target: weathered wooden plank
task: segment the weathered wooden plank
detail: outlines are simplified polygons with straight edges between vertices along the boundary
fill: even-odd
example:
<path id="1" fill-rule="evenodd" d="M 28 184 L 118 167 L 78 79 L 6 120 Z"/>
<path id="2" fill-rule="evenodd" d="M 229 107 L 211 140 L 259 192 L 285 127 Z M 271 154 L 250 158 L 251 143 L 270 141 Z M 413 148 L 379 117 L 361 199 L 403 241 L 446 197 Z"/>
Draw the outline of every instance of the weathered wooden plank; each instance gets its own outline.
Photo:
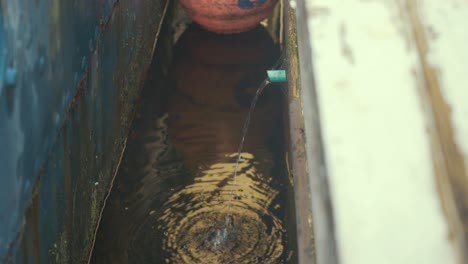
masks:
<path id="1" fill-rule="evenodd" d="M 463 89 L 468 53 L 461 46 L 467 35 L 463 21 L 468 18 L 465 10 L 466 2 L 449 1 L 442 3 L 438 1 L 330 1 L 305 1 L 313 68 L 302 67 L 300 75 L 313 74 L 314 87 L 303 87 L 302 90 L 315 88 L 318 95 L 320 117 L 337 241 L 340 263 L 455 263 L 464 260 L 461 252 L 465 237 L 463 229 L 466 190 L 464 182 L 467 146 L 465 134 L 468 126 L 466 120 L 467 106 L 462 98 L 467 98 L 468 89 Z M 303 97 L 305 123 L 311 122 L 314 113 L 308 106 L 309 98 Z M 453 242 L 449 236 L 450 231 L 462 230 Z M 317 245 L 318 260 L 326 252 Z M 440 37 L 438 41 L 426 37 L 435 34 Z M 306 136 L 308 145 L 310 130 L 306 125 Z M 441 185 L 441 179 L 447 179 L 445 185 Z M 315 155 L 309 151 L 307 155 Z"/>
<path id="2" fill-rule="evenodd" d="M 293 181 L 296 213 L 297 247 L 297 254 L 300 263 L 306 263 L 315 264 L 316 260 L 314 244 L 316 240 L 314 236 L 312 220 L 310 184 L 307 171 L 306 150 L 304 133 L 304 118 L 303 120 L 300 92 L 300 83 L 297 33 L 298 35 L 295 13 L 286 3 L 285 8 L 285 23 L 284 34 L 286 38 L 284 48 L 286 54 L 287 62 L 285 65 L 288 72 L 288 84 L 287 88 L 288 94 L 288 100 L 286 105 L 287 115 L 286 119 L 288 124 L 287 141 L 289 143 L 287 160 L 288 170 Z"/>

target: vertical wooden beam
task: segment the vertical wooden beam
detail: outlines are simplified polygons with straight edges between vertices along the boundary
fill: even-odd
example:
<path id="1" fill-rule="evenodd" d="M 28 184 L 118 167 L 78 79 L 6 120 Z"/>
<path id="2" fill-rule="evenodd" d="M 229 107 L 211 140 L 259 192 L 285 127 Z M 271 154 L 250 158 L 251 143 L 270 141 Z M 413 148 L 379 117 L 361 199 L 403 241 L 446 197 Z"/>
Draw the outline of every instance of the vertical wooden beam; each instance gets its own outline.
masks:
<path id="1" fill-rule="evenodd" d="M 312 37 L 312 29 L 308 23 L 312 15 L 309 8 L 311 2 L 299 1 L 290 1 L 290 6 L 295 9 L 297 20 L 297 43 L 300 71 L 297 76 L 301 78 L 294 87 L 290 87 L 289 91 L 291 116 L 303 117 L 303 121 L 292 123 L 291 132 L 296 137 L 295 148 L 292 153 L 301 153 L 294 158 L 293 166 L 297 170 L 292 174 L 295 174 L 296 207 L 299 212 L 298 221 L 299 258 L 301 264 L 309 264 L 312 260 L 320 264 L 337 264 L 339 257 L 336 247 L 334 219 L 331 202 L 328 174 L 325 158 L 316 85 L 313 60 Z M 306 163 L 306 168 L 302 167 L 300 163 Z M 295 31 L 287 30 L 290 34 Z"/>

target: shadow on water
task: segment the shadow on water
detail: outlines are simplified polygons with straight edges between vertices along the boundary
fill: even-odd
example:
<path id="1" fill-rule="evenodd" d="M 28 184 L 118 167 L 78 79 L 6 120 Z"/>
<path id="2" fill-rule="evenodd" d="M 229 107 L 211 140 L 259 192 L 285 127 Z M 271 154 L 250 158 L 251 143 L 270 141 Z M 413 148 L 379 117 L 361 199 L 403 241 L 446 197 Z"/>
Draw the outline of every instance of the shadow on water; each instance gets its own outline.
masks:
<path id="1" fill-rule="evenodd" d="M 192 25 L 183 34 L 174 47 L 174 58 L 167 74 L 159 65 L 153 66 L 143 92 L 140 111 L 132 129 L 124 158 L 102 217 L 96 240 L 92 263 L 236 263 L 287 263 L 293 252 L 288 241 L 295 230 L 284 223 L 295 212 L 285 204 L 287 190 L 290 186 L 285 166 L 282 112 L 282 94 L 279 87 L 269 86 L 262 93 L 252 117 L 239 165 L 239 173 L 234 187 L 233 175 L 243 124 L 257 87 L 266 78 L 266 69 L 273 64 L 279 55 L 279 47 L 274 44 L 266 30 L 262 26 L 248 33 L 226 36 L 214 35 Z M 228 213 L 230 225 L 225 229 L 225 220 Z M 226 205 L 232 201 L 229 211 Z"/>

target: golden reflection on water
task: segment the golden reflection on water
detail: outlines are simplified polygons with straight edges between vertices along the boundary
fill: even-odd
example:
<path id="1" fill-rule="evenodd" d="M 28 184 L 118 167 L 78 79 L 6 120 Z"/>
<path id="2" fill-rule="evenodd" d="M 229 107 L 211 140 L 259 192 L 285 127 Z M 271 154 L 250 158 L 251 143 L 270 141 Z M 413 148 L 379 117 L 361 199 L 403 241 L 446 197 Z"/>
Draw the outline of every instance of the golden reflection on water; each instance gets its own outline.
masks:
<path id="1" fill-rule="evenodd" d="M 164 240 L 164 249 L 171 253 L 167 260 L 171 263 L 253 263 L 257 262 L 266 263 L 274 263 L 283 254 L 282 235 L 283 230 L 281 220 L 274 216 L 269 209 L 278 191 L 269 187 L 269 178 L 261 173 L 272 170 L 272 159 L 267 163 L 257 161 L 252 153 L 242 153 L 236 185 L 231 181 L 227 184 L 219 185 L 226 179 L 230 179 L 234 170 L 237 152 L 226 156 L 232 162 L 216 163 L 201 171 L 199 176 L 195 178 L 194 183 L 171 196 L 162 208 L 163 214 L 159 219 L 159 227 L 166 236 Z M 227 225 L 226 217 L 230 219 Z"/>

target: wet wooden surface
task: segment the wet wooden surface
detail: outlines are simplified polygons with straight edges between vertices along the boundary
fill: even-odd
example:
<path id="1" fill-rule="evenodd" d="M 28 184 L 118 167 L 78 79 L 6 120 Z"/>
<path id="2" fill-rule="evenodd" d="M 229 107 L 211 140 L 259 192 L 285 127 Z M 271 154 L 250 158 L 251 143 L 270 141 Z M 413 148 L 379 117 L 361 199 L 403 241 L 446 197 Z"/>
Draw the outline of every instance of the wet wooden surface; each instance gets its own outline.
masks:
<path id="1" fill-rule="evenodd" d="M 287 5 L 285 5 L 284 28 L 284 50 L 286 58 L 284 67 L 287 69 L 288 83 L 287 89 L 288 93 L 287 100 L 285 104 L 287 116 L 287 138 L 288 146 L 287 153 L 288 171 L 294 186 L 294 193 L 296 212 L 296 221 L 298 256 L 300 263 L 316 263 L 314 241 L 315 240 L 312 223 L 312 218 L 310 192 L 310 184 L 307 171 L 305 138 L 304 135 L 304 122 L 300 94 L 300 82 L 297 35 L 295 12 Z"/>

